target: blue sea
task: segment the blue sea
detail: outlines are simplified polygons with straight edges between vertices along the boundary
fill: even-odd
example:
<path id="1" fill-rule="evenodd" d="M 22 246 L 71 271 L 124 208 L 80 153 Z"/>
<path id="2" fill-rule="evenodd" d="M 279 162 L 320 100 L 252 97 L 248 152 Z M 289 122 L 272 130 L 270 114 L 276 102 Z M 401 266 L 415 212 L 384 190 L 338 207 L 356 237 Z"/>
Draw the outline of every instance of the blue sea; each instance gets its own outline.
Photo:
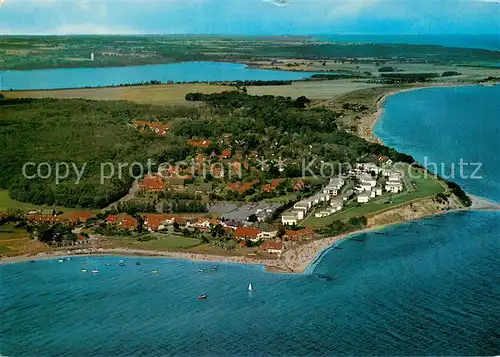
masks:
<path id="1" fill-rule="evenodd" d="M 0 354 L 7 356 L 218 356 L 431 355 L 493 355 L 500 350 L 498 323 L 500 316 L 500 291 L 498 267 L 500 263 L 500 213 L 468 212 L 451 214 L 392 227 L 381 232 L 359 235 L 326 254 L 312 275 L 286 275 L 266 273 L 259 267 L 220 264 L 217 272 L 198 273 L 197 268 L 211 265 L 178 260 L 147 258 L 126 258 L 126 267 L 118 266 L 118 257 L 79 257 L 63 263 L 56 260 L 0 265 Z M 91 269 L 97 267 L 101 272 L 97 274 L 79 272 L 83 262 Z M 246 292 L 249 281 L 254 285 L 253 293 Z M 198 300 L 197 295 L 208 294 L 207 300 Z M 152 269 L 159 269 L 159 274 L 151 275 Z"/>
<path id="2" fill-rule="evenodd" d="M 195 81 L 204 82 L 210 82 L 244 80 L 295 80 L 307 78 L 314 74 L 313 72 L 298 72 L 249 68 L 245 65 L 240 64 L 217 62 L 183 62 L 179 63 L 120 67 L 78 68 L 65 68 L 30 70 L 0 70 L 1 85 L 0 90 L 27 90 L 92 87 L 107 86 L 145 82 L 153 80 L 164 82 L 191 82 Z"/>
<path id="3" fill-rule="evenodd" d="M 474 86 L 433 88 L 399 93 L 388 98 L 384 106 L 384 112 L 374 129 L 374 134 L 387 145 L 412 156 L 419 162 L 434 172 L 441 174 L 445 178 L 458 183 L 469 193 L 500 202 L 500 85 L 492 87 L 488 86 Z M 462 172 L 460 169 L 462 159 Z"/>
<path id="4" fill-rule="evenodd" d="M 448 355 L 459 356 L 497 355 L 500 350 L 500 272 L 500 212 L 467 211 L 445 214 L 356 236 L 324 254 L 311 273 L 298 275 L 266 273 L 262 267 L 220 264 L 217 272 L 198 273 L 197 268 L 208 268 L 211 264 L 169 259 L 124 257 L 127 266 L 118 266 L 119 257 L 78 257 L 63 263 L 53 260 L 0 265 L 0 356 L 330 356 L 334 355 L 383 356 Z M 456 90 L 434 89 L 404 93 L 389 99 L 381 125 L 394 119 L 399 125 L 385 128 L 383 140 L 393 145 L 400 143 L 396 138 L 403 130 L 422 152 L 435 160 L 445 149 L 448 160 L 453 160 L 462 143 L 468 143 L 470 151 L 465 153 L 475 159 L 479 149 L 486 167 L 491 167 L 500 142 L 490 139 L 500 112 L 495 104 L 495 88 L 461 88 Z M 467 187 L 491 199 L 497 198 L 494 182 L 480 181 Z M 432 116 L 433 126 L 416 127 L 415 121 L 427 122 L 429 102 L 441 115 Z M 98 267 L 100 274 L 81 273 L 82 262 L 91 270 Z M 433 137 L 434 145 L 421 143 L 423 136 Z M 407 104 L 406 110 L 396 113 L 400 100 Z M 255 289 L 251 294 L 246 290 L 250 281 Z M 208 294 L 208 300 L 198 300 L 197 295 Z M 409 145 L 403 150 L 415 155 Z M 160 274 L 152 275 L 152 269 L 158 269 Z M 446 108 L 455 115 L 445 115 Z"/>

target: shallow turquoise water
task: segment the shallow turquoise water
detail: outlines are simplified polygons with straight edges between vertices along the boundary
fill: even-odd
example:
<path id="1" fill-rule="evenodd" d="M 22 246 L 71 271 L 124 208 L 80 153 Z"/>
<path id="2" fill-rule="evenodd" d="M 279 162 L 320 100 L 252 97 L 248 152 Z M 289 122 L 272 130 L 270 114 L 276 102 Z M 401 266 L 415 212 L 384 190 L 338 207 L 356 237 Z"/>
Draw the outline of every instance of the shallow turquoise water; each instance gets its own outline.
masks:
<path id="1" fill-rule="evenodd" d="M 183 62 L 181 63 L 135 66 L 119 67 L 84 68 L 66 68 L 19 71 L 10 70 L 0 71 L 1 85 L 0 90 L 43 89 L 72 88 L 107 86 L 156 80 L 164 82 L 170 81 L 177 82 L 190 82 L 194 81 L 207 82 L 238 80 L 296 80 L 310 77 L 314 72 L 298 72 L 247 68 L 245 65 L 239 64 L 216 62 Z"/>
<path id="2" fill-rule="evenodd" d="M 500 84 L 494 87 L 478 86 L 439 88 L 426 89 L 400 93 L 388 98 L 383 115 L 374 128 L 374 132 L 386 145 L 411 155 L 421 164 L 428 163 L 427 167 L 434 171 L 432 163 L 436 164 L 437 172 L 447 178 L 458 183 L 468 192 L 500 202 Z M 460 172 L 460 159 L 468 165 L 463 167 L 463 176 Z M 474 175 L 478 163 L 482 165 Z"/>
<path id="3" fill-rule="evenodd" d="M 211 265 L 178 260 L 125 258 L 128 264 L 124 267 L 117 266 L 118 257 L 76 258 L 64 263 L 54 261 L 0 265 L 0 316 L 0 353 L 9 356 L 154 356 L 181 355 L 216 356 L 365 355 L 490 355 L 500 350 L 500 336 L 497 328 L 500 315 L 500 291 L 498 267 L 500 263 L 499 214 L 471 212 L 446 215 L 393 227 L 380 233 L 364 234 L 344 243 L 341 250 L 333 250 L 323 258 L 312 275 L 283 275 L 266 273 L 259 267 L 220 265 L 217 272 L 198 274 L 197 268 Z M 89 268 L 100 267 L 100 275 L 80 272 L 81 262 L 88 262 Z M 208 293 L 208 300 L 200 301 L 195 298 L 202 293 Z M 246 290 L 249 281 L 253 283 L 254 291 L 251 296 Z M 150 275 L 154 267 L 161 272 L 157 275 Z M 333 279 L 320 278 L 316 273 Z"/>

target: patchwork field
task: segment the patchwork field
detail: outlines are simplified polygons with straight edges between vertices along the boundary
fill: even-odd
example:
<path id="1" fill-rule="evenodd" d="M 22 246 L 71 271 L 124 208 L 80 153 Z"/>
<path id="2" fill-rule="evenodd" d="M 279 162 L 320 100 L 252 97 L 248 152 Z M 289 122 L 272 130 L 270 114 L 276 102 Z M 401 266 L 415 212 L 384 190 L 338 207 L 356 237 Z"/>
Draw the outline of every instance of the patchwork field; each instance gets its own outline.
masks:
<path id="1" fill-rule="evenodd" d="M 136 86 L 116 87 L 54 90 L 17 91 L 5 92 L 5 98 L 50 98 L 63 99 L 78 98 L 94 100 L 125 100 L 143 104 L 172 105 L 198 105 L 194 102 L 187 102 L 184 98 L 186 94 L 191 92 L 214 93 L 231 90 L 235 88 L 228 86 L 197 83 L 193 84 L 146 85 Z"/>

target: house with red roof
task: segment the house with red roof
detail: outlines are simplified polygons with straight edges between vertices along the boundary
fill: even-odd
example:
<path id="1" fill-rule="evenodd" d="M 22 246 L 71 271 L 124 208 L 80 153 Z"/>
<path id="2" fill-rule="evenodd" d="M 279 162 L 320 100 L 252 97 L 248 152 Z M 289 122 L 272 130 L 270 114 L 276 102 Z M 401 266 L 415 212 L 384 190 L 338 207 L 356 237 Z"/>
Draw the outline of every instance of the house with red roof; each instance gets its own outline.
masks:
<path id="1" fill-rule="evenodd" d="M 304 182 L 300 180 L 301 181 L 298 181 L 294 184 L 293 189 L 293 190 L 297 192 L 297 191 L 301 191 L 304 187 L 305 186 Z"/>
<path id="2" fill-rule="evenodd" d="M 93 216 L 88 212 L 84 211 L 80 212 L 76 212 L 72 214 L 71 221 L 72 223 L 77 224 L 86 223 L 88 219 L 89 219 Z"/>
<path id="3" fill-rule="evenodd" d="M 270 254 L 276 254 L 281 255 L 284 249 L 284 247 L 283 243 L 274 241 L 265 241 L 259 248 L 259 250 Z"/>
<path id="4" fill-rule="evenodd" d="M 69 221 L 68 219 L 60 216 L 35 214 L 33 215 L 27 215 L 26 218 L 28 222 L 37 223 L 53 224 L 58 223 L 65 223 Z"/>
<path id="5" fill-rule="evenodd" d="M 142 133 L 146 133 L 151 132 L 156 134 L 160 136 L 165 136 L 169 129 L 169 124 L 162 123 L 158 122 L 153 122 L 142 120 L 135 120 L 132 125 L 135 129 L 137 129 Z"/>
<path id="6" fill-rule="evenodd" d="M 232 153 L 231 149 L 225 149 L 227 150 L 223 150 L 220 156 L 221 159 L 229 159 L 231 157 Z"/>
<path id="7" fill-rule="evenodd" d="M 133 217 L 129 215 L 125 215 L 121 220 L 118 225 L 120 229 L 128 230 L 133 231 L 131 230 L 136 230 L 138 227 L 138 220 Z"/>
<path id="8" fill-rule="evenodd" d="M 166 189 L 166 183 L 163 179 L 163 178 L 158 175 L 149 175 L 145 177 L 144 176 L 143 180 L 138 183 L 139 190 L 142 192 L 153 192 L 157 193 L 160 192 L 164 192 Z"/>
<path id="9" fill-rule="evenodd" d="M 289 240 L 298 241 L 309 239 L 314 239 L 316 236 L 316 232 L 310 227 L 305 227 L 305 228 L 297 230 L 286 230 L 285 233 L 285 238 L 288 238 Z"/>
<path id="10" fill-rule="evenodd" d="M 164 229 L 173 224 L 175 220 L 175 216 L 167 214 L 146 214 L 144 217 L 144 226 L 151 232 L 156 232 L 160 230 Z"/>
<path id="11" fill-rule="evenodd" d="M 233 233 L 235 239 L 240 240 L 247 240 L 247 239 L 253 242 L 255 242 L 259 241 L 259 235 L 262 231 L 258 228 L 254 227 L 238 227 Z"/>
<path id="12" fill-rule="evenodd" d="M 274 179 L 270 184 L 266 184 L 262 186 L 262 191 L 265 192 L 271 192 L 275 190 L 280 184 L 284 182 L 284 179 Z"/>
<path id="13" fill-rule="evenodd" d="M 114 226 L 115 228 L 127 230 L 134 230 L 138 228 L 138 221 L 133 217 L 125 213 L 121 213 L 117 215 L 108 215 L 108 216 L 106 220 L 108 225 Z"/>
<path id="14" fill-rule="evenodd" d="M 211 146 L 212 145 L 212 141 L 210 140 L 205 140 L 191 139 L 187 141 L 188 145 L 199 148 L 207 148 Z"/>

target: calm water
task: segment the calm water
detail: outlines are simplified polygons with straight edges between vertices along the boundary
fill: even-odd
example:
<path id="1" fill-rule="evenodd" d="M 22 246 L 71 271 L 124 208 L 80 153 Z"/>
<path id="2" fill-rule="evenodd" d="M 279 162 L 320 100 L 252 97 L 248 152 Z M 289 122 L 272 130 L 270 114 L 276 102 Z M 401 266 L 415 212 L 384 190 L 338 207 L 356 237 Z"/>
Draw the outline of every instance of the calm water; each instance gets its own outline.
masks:
<path id="1" fill-rule="evenodd" d="M 500 202 L 500 84 L 494 87 L 478 86 L 447 88 L 434 88 L 400 93 L 388 98 L 383 116 L 376 126 L 374 132 L 387 145 L 412 155 L 421 164 L 428 163 L 430 169 L 437 168 L 438 172 L 458 183 L 468 192 Z M 463 166 L 463 176 L 460 172 L 460 159 L 465 163 L 472 165 Z M 476 168 L 479 162 L 482 167 L 473 175 Z"/>
<path id="2" fill-rule="evenodd" d="M 192 81 L 209 82 L 237 80 L 296 80 L 310 77 L 314 72 L 297 72 L 248 68 L 244 65 L 238 64 L 215 62 L 184 62 L 182 63 L 136 66 L 120 67 L 85 68 L 66 68 L 23 71 L 0 71 L 1 90 L 42 89 L 73 88 L 106 86 L 130 83 L 136 83 L 154 80 L 165 82 L 169 81 L 178 82 L 188 82 Z"/>
<path id="3" fill-rule="evenodd" d="M 128 257 L 126 267 L 117 266 L 118 257 L 88 258 L 79 257 L 64 263 L 54 261 L 0 265 L 1 285 L 0 353 L 9 356 L 154 356 L 181 355 L 210 356 L 375 355 L 492 355 L 500 349 L 498 322 L 500 315 L 500 287 L 498 283 L 500 214 L 471 212 L 464 214 L 450 214 L 419 222 L 401 225 L 385 230 L 383 234 L 366 234 L 344 243 L 342 250 L 331 250 L 316 268 L 316 274 L 331 276 L 331 281 L 312 275 L 282 275 L 266 273 L 261 268 L 227 265 L 219 265 L 219 272 L 199 274 L 197 268 L 211 265 L 175 260 L 141 258 L 141 266 L 135 266 L 136 259 Z M 102 269 L 99 275 L 79 272 L 82 261 Z M 196 299 L 199 293 L 208 293 L 208 299 L 202 302 Z M 253 283 L 254 291 L 251 296 L 246 290 L 249 281 Z M 160 269 L 159 275 L 150 275 L 153 268 Z M 111 266 L 104 266 L 103 261 L 111 262 Z"/>

